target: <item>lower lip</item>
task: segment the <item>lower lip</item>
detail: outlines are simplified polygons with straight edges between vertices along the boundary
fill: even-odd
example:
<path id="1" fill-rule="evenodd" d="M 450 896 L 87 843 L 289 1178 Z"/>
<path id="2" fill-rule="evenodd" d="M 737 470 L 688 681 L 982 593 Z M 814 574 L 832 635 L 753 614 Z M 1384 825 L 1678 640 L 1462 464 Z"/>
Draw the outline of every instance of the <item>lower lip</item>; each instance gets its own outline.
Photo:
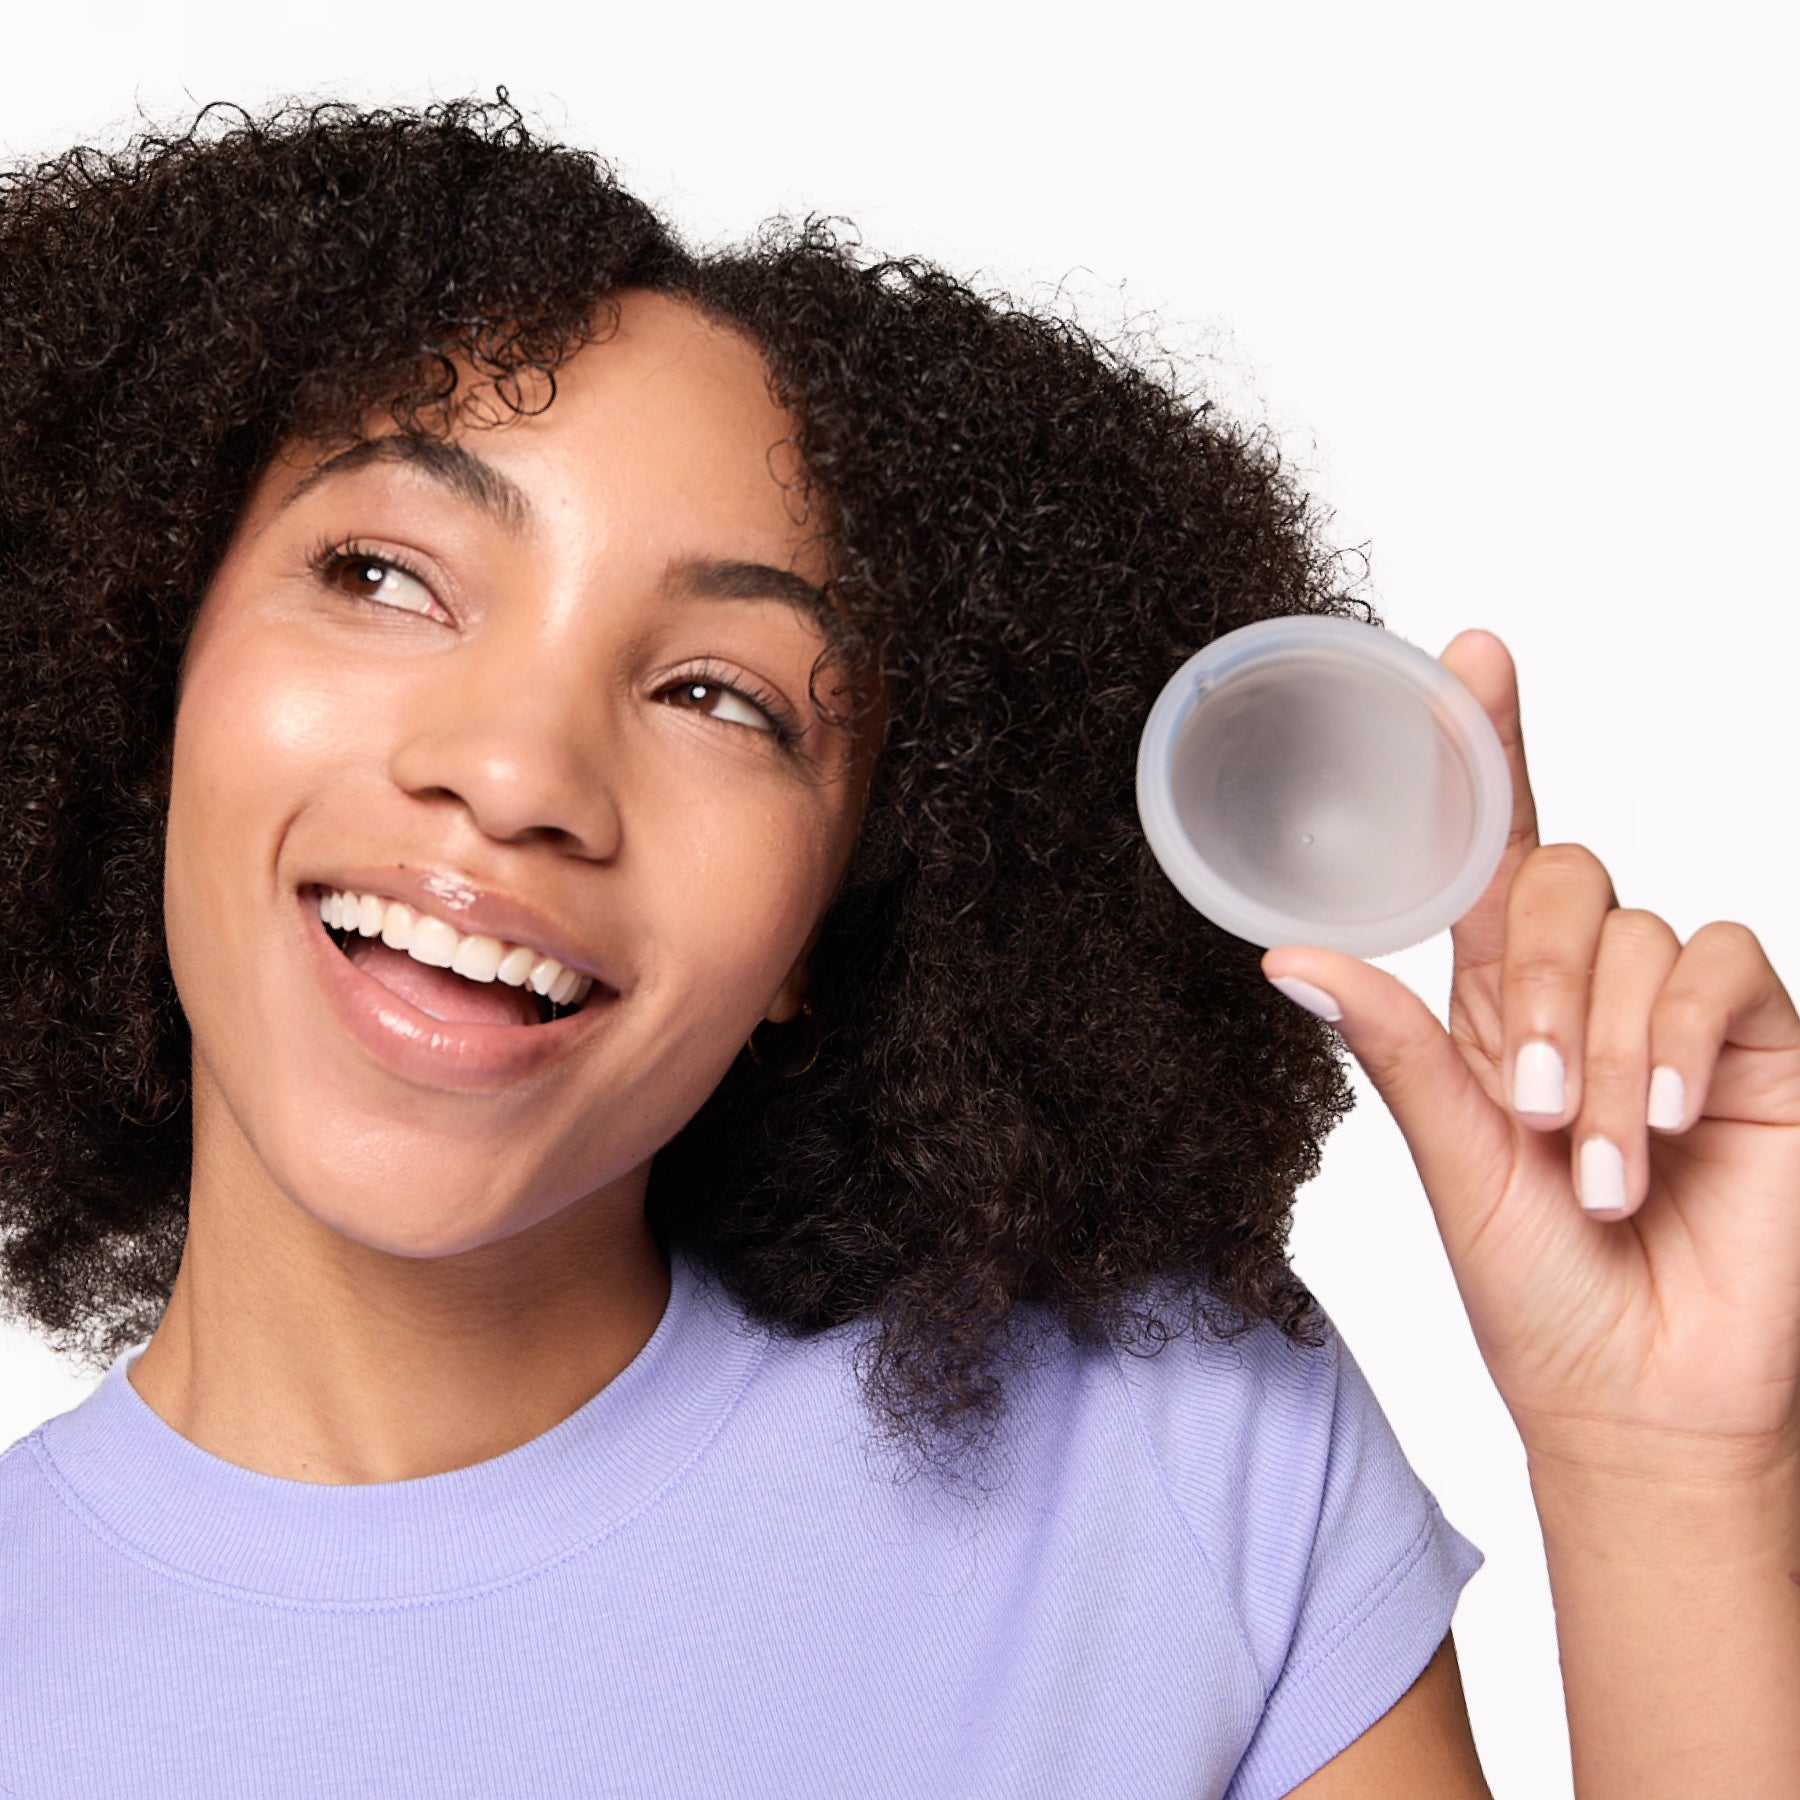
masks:
<path id="1" fill-rule="evenodd" d="M 593 1035 L 610 1013 L 617 996 L 597 983 L 579 1013 L 539 1025 L 496 1026 L 449 1023 L 429 1016 L 361 972 L 328 935 L 318 914 L 316 896 L 299 894 L 303 928 L 326 995 L 344 1028 L 376 1062 L 395 1074 L 424 1086 L 467 1092 L 495 1091 L 541 1072 Z"/>

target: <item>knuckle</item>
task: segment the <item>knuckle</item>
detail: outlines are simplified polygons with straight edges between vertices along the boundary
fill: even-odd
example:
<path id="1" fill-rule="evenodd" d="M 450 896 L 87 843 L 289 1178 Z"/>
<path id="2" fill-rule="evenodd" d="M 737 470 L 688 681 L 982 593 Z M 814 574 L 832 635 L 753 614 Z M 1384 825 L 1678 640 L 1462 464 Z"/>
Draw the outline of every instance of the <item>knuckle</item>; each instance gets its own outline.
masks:
<path id="1" fill-rule="evenodd" d="M 1615 899 L 1608 871 L 1591 850 L 1580 844 L 1553 844 L 1536 847 L 1520 865 L 1509 891 L 1508 912 L 1515 924 L 1539 920 L 1567 905 L 1590 906 L 1599 899 Z"/>
<path id="2" fill-rule="evenodd" d="M 1704 992 L 1692 987 L 1670 989 L 1661 997 L 1655 1009 L 1654 1019 L 1658 1029 L 1680 1036 L 1697 1031 L 1711 1020 L 1717 1009 L 1717 1003 Z"/>
<path id="3" fill-rule="evenodd" d="M 1672 947 L 1679 948 L 1679 940 L 1671 927 L 1658 915 L 1645 909 L 1620 907 L 1609 911 L 1601 929 L 1606 940 L 1633 949 L 1664 951 Z"/>
<path id="4" fill-rule="evenodd" d="M 1585 883 L 1596 877 L 1603 881 L 1607 880 L 1607 872 L 1597 856 L 1587 846 L 1577 843 L 1558 843 L 1539 846 L 1527 859 L 1525 866 L 1531 868 L 1542 877 L 1579 880 Z"/>
<path id="5" fill-rule="evenodd" d="M 1614 1095 L 1641 1085 L 1647 1086 L 1647 1057 L 1641 1052 L 1633 1054 L 1618 1046 L 1599 1044 L 1590 1046 L 1585 1060 L 1584 1077 L 1591 1091 L 1597 1090 Z"/>
<path id="6" fill-rule="evenodd" d="M 1509 994 L 1540 994 L 1557 990 L 1566 986 L 1570 978 L 1571 966 L 1566 962 L 1535 954 L 1521 957 L 1507 967 L 1504 978 L 1504 987 Z"/>
<path id="7" fill-rule="evenodd" d="M 1719 950 L 1734 954 L 1754 953 L 1760 955 L 1762 950 L 1759 938 L 1748 926 L 1736 921 L 1712 921 L 1697 929 L 1690 943 L 1702 943 L 1710 950 Z"/>

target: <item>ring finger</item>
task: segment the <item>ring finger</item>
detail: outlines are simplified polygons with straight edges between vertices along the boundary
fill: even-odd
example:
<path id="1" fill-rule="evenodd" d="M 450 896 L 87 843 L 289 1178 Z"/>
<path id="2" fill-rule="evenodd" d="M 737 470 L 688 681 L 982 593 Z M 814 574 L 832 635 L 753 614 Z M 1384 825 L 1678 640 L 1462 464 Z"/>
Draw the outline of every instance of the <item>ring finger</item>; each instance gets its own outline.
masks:
<path id="1" fill-rule="evenodd" d="M 1682 952 L 1679 938 L 1663 919 L 1645 910 L 1616 908 L 1604 920 L 1591 986 L 1583 1061 L 1581 1111 L 1572 1129 L 1574 1183 L 1583 1209 L 1597 1218 L 1628 1217 L 1641 1203 L 1649 1187 L 1647 1112 L 1650 1075 L 1650 1020 L 1658 999 Z"/>

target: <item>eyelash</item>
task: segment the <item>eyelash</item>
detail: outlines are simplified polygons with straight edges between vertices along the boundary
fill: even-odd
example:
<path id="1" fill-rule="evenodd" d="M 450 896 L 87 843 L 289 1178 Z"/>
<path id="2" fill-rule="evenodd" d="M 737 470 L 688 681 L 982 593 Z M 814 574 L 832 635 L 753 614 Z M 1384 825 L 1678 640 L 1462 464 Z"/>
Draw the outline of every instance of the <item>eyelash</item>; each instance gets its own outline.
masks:
<path id="1" fill-rule="evenodd" d="M 767 733 L 781 750 L 792 750 L 799 736 L 798 723 L 791 710 L 775 694 L 746 680 L 741 674 L 731 673 L 716 665 L 704 663 L 681 674 L 657 690 L 658 697 L 698 685 L 725 690 L 748 703 L 768 719 L 771 730 Z M 738 725 L 739 730 L 751 730 L 755 728 Z M 727 720 L 720 723 L 737 724 Z"/>
<path id="2" fill-rule="evenodd" d="M 351 567 L 375 567 L 405 575 L 430 591 L 431 584 L 423 573 L 403 556 L 387 551 L 376 552 L 367 548 L 355 540 L 339 541 L 328 540 L 319 544 L 308 556 L 308 566 L 324 586 L 335 587 L 338 577 Z M 367 595 L 348 597 L 368 599 Z"/>
<path id="3" fill-rule="evenodd" d="M 794 749 L 801 731 L 794 713 L 777 695 L 714 663 L 705 660 L 655 690 L 658 698 L 696 686 L 726 690 L 751 705 L 769 720 L 768 734 L 784 752 Z M 423 573 L 400 554 L 368 549 L 354 540 L 321 542 L 309 555 L 308 566 L 324 586 L 335 586 L 338 578 L 352 566 L 372 567 L 398 572 L 429 590 L 431 585 Z M 726 719 L 720 722 L 742 730 L 754 729 Z"/>

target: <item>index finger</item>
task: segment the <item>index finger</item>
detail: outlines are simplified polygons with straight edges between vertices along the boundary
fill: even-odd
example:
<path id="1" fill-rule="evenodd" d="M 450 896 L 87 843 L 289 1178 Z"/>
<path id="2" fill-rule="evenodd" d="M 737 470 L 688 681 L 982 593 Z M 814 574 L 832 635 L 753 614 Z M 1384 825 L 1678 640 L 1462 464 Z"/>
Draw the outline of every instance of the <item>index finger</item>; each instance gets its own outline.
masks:
<path id="1" fill-rule="evenodd" d="M 1492 632 L 1474 628 L 1457 634 L 1438 660 L 1471 691 L 1491 720 L 1505 752 L 1513 797 L 1513 811 L 1506 847 L 1497 870 L 1478 901 L 1451 930 L 1456 968 L 1500 963 L 1506 939 L 1507 899 L 1516 870 L 1539 844 L 1538 819 L 1523 747 L 1516 669 L 1506 645 Z"/>

